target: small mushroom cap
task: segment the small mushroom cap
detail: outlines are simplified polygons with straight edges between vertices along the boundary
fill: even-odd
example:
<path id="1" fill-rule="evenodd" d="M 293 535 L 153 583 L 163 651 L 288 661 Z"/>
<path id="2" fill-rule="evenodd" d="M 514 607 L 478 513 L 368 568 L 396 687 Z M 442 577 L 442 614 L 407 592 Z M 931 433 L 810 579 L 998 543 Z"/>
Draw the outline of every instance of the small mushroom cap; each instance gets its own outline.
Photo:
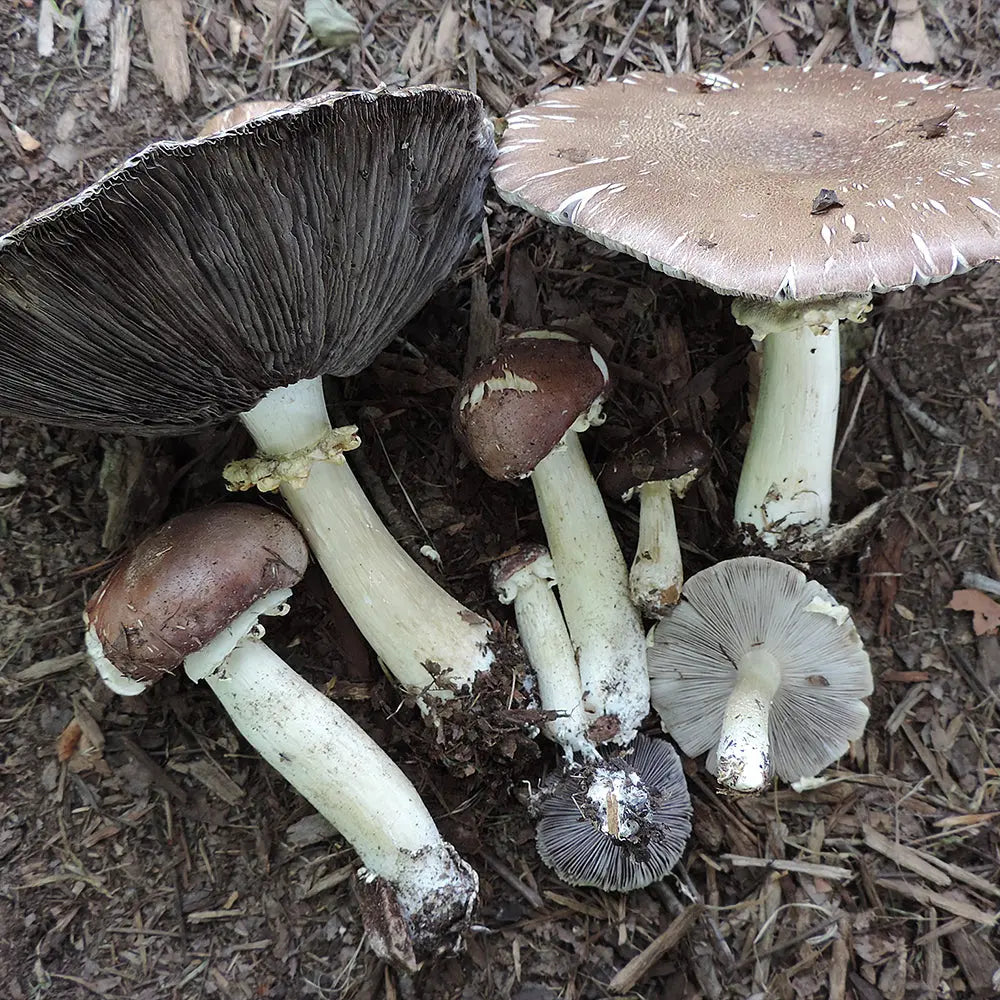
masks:
<path id="1" fill-rule="evenodd" d="M 514 601 L 521 586 L 530 581 L 528 577 L 555 582 L 555 570 L 548 549 L 543 545 L 536 543 L 525 543 L 517 546 L 511 551 L 494 562 L 491 567 L 491 582 L 502 603 L 508 604 Z"/>
<path id="2" fill-rule="evenodd" d="M 288 518 L 258 505 L 227 503 L 183 514 L 166 523 L 141 541 L 105 581 L 87 605 L 86 618 L 111 664 L 127 678 L 148 683 L 177 670 L 187 655 L 200 649 L 259 599 L 276 590 L 291 588 L 301 579 L 308 562 L 308 547 L 295 525 Z"/>
<path id="3" fill-rule="evenodd" d="M 597 242 L 635 256 L 670 275 L 693 279 L 726 294 L 771 299 L 810 299 L 880 291 L 938 281 L 1000 256 L 1000 91 L 955 86 L 946 80 L 919 72 L 873 73 L 846 66 L 823 65 L 812 67 L 751 67 L 726 73 L 664 75 L 642 71 L 592 86 L 549 89 L 533 104 L 510 115 L 492 177 L 503 198 L 553 222 L 575 228 Z"/>
<path id="4" fill-rule="evenodd" d="M 222 131 L 243 125 L 250 121 L 288 107 L 289 102 L 260 100 L 242 102 L 212 116 L 205 122 L 198 134 L 201 137 L 209 136 Z"/>
<path id="5" fill-rule="evenodd" d="M 528 331 L 506 338 L 493 356 L 480 364 L 459 387 L 453 406 L 453 429 L 462 446 L 489 476 L 498 480 L 510 480 L 529 476 L 537 464 L 551 452 L 570 428 L 604 397 L 610 382 L 607 366 L 598 351 L 568 335 L 550 331 Z"/>
<path id="6" fill-rule="evenodd" d="M 691 832 L 692 807 L 680 759 L 668 741 L 638 736 L 631 747 L 618 756 L 597 763 L 574 766 L 541 793 L 536 842 L 540 857 L 562 880 L 571 885 L 595 886 L 608 891 L 626 892 L 649 885 L 663 877 L 679 861 Z"/>
<path id="7" fill-rule="evenodd" d="M 685 489 L 704 472 L 711 460 L 712 446 L 709 438 L 690 430 L 671 430 L 662 424 L 635 441 L 623 456 L 606 464 L 598 480 L 600 487 L 607 496 L 626 497 L 634 490 L 646 483 L 683 481 Z"/>
<path id="8" fill-rule="evenodd" d="M 680 604 L 657 625 L 649 653 L 652 705 L 660 715 L 663 727 L 689 757 L 711 751 L 706 767 L 716 773 L 715 752 L 721 735 L 727 701 L 736 684 L 739 660 L 753 648 L 762 648 L 778 661 L 780 671 L 769 717 L 770 756 L 774 771 L 787 782 L 813 776 L 846 753 L 849 741 L 861 737 L 870 712 L 862 700 L 873 692 L 870 662 L 847 610 L 822 586 L 792 567 L 768 558 L 748 557 L 722 561 L 688 578 Z"/>
<path id="9" fill-rule="evenodd" d="M 477 96 L 434 86 L 407 90 L 337 93 L 298 103 L 220 133 L 183 142 L 156 142 L 68 201 L 41 213 L 0 239 L 0 413 L 91 429 L 151 435 L 196 430 L 249 410 L 271 390 L 326 373 L 343 376 L 361 371 L 426 301 L 467 251 L 482 219 L 484 188 L 496 150 L 493 129 Z"/>

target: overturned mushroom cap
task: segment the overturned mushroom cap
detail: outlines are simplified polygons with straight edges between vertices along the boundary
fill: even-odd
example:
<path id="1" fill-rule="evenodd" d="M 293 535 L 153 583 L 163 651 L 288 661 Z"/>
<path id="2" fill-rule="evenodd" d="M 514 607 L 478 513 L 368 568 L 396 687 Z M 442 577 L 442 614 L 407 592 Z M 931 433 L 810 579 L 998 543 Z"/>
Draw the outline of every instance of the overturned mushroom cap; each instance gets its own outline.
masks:
<path id="1" fill-rule="evenodd" d="M 466 378 L 456 395 L 453 410 L 453 429 L 462 446 L 489 476 L 500 481 L 527 477 L 539 462 L 548 455 L 572 426 L 604 397 L 610 383 L 608 367 L 599 353 L 592 347 L 564 333 L 549 331 L 528 331 L 506 338 L 492 357 L 483 362 Z"/>
<path id="2" fill-rule="evenodd" d="M 137 545 L 130 555 L 116 568 L 90 600 L 85 613 L 92 651 L 100 669 L 103 657 L 124 677 L 147 685 L 178 669 L 187 655 L 202 648 L 257 601 L 275 591 L 293 587 L 301 578 L 309 561 L 306 543 L 292 521 L 261 506 L 231 503 L 185 513 L 161 526 Z"/>
<path id="3" fill-rule="evenodd" d="M 755 67 L 729 72 L 673 75 L 638 72 L 599 85 L 546 90 L 535 104 L 510 115 L 493 176 L 503 198 L 553 222 L 571 226 L 592 239 L 645 260 L 655 269 L 701 282 L 723 293 L 764 298 L 808 299 L 883 290 L 938 281 L 1000 256 L 1000 91 L 960 87 L 940 78 L 911 72 L 873 73 L 845 66 Z"/>
<path id="4" fill-rule="evenodd" d="M 72 199 L 47 210 L 0 239 L 0 413 L 104 430 L 159 434 L 203 427 L 250 409 L 270 390 L 324 373 L 347 376 L 364 368 L 439 285 L 467 250 L 482 215 L 485 181 L 495 153 L 493 129 L 478 98 L 462 91 L 423 86 L 412 90 L 338 93 L 296 104 L 221 133 L 184 142 L 157 142 Z"/>
<path id="5" fill-rule="evenodd" d="M 540 815 L 535 838 L 540 857 L 561 879 L 571 885 L 595 886 L 610 891 L 629 891 L 647 886 L 663 877 L 679 861 L 691 832 L 691 803 L 680 759 L 670 744 L 662 739 L 653 740 L 639 735 L 629 750 L 607 760 L 575 767 L 543 788 L 535 807 Z"/>
<path id="6" fill-rule="evenodd" d="M 635 441 L 620 458 L 614 459 L 605 465 L 599 478 L 599 485 L 607 496 L 626 497 L 645 483 L 660 482 L 675 484 L 675 491 L 681 496 L 694 480 L 704 472 L 711 460 L 712 450 L 711 441 L 702 435 L 690 430 L 671 430 L 662 424 Z"/>
<path id="7" fill-rule="evenodd" d="M 767 558 L 748 557 L 722 561 L 688 578 L 680 604 L 657 625 L 648 657 L 653 708 L 660 714 L 663 727 L 689 757 L 711 751 L 705 766 L 717 774 L 717 751 L 729 698 L 737 684 L 739 665 L 749 653 L 766 654 L 775 662 L 768 725 L 770 765 L 788 783 L 814 775 L 847 752 L 849 742 L 861 737 L 870 712 L 862 699 L 873 693 L 870 662 L 848 612 L 826 589 L 791 566 Z"/>

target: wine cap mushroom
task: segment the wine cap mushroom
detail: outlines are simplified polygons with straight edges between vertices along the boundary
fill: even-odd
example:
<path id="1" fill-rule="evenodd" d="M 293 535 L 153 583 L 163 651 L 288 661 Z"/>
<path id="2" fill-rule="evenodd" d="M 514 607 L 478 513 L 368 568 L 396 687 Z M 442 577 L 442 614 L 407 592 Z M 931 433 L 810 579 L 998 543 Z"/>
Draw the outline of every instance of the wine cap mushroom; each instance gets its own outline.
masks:
<path id="1" fill-rule="evenodd" d="M 740 791 L 760 791 L 769 783 L 772 771 L 788 782 L 813 776 L 846 753 L 850 741 L 860 738 L 870 714 L 864 700 L 873 690 L 870 663 L 848 611 L 826 589 L 791 566 L 767 558 L 745 557 L 720 562 L 688 578 L 680 604 L 657 625 L 649 655 L 652 701 L 665 729 L 689 757 L 709 752 L 706 765 L 722 784 Z"/>
<path id="2" fill-rule="evenodd" d="M 691 430 L 672 430 L 662 424 L 637 439 L 624 450 L 622 455 L 609 461 L 601 472 L 598 482 L 607 496 L 630 499 L 634 491 L 647 483 L 662 482 L 668 484 L 673 495 L 683 497 L 692 484 L 708 467 L 712 454 L 711 440 Z"/>
<path id="3" fill-rule="evenodd" d="M 610 891 L 626 892 L 649 885 L 663 877 L 679 861 L 691 832 L 692 807 L 680 759 L 668 741 L 638 736 L 629 751 L 605 760 L 574 767 L 542 789 L 535 807 L 540 814 L 535 841 L 541 858 L 562 880 L 572 885 L 593 886 Z"/>
<path id="4" fill-rule="evenodd" d="M 65 425 L 149 435 L 199 429 L 249 410 L 271 390 L 326 373 L 346 376 L 363 369 L 421 306 L 466 251 L 482 217 L 484 184 L 495 153 L 494 131 L 479 99 L 467 92 L 430 86 L 406 90 L 336 93 L 297 103 L 224 132 L 187 141 L 154 143 L 73 198 L 40 213 L 0 239 L 0 413 Z"/>
<path id="5" fill-rule="evenodd" d="M 106 684 L 118 694 L 137 694 L 166 674 L 176 672 L 188 656 L 202 650 L 222 634 L 226 638 L 212 646 L 212 654 L 219 662 L 228 655 L 254 622 L 230 629 L 248 610 L 254 616 L 283 603 L 304 572 L 308 562 L 308 549 L 300 532 L 288 518 L 258 505 L 229 503 L 183 514 L 169 521 L 138 543 L 132 554 L 113 571 L 89 601 L 85 614 L 88 650 Z"/>
<path id="6" fill-rule="evenodd" d="M 813 299 L 879 291 L 940 280 L 1000 256 L 1000 91 L 961 86 L 920 72 L 874 73 L 839 64 L 809 67 L 755 66 L 728 72 L 667 75 L 640 71 L 593 86 L 549 89 L 532 105 L 511 113 L 492 177 L 503 198 L 557 224 L 569 225 L 598 242 L 633 255 L 669 274 L 695 280 L 726 294 L 771 299 Z"/>
<path id="7" fill-rule="evenodd" d="M 461 444 L 490 477 L 502 481 L 526 477 L 551 452 L 579 418 L 598 407 L 609 387 L 610 378 L 606 362 L 594 348 L 567 334 L 554 331 L 526 331 L 506 338 L 492 357 L 477 368 L 456 395 L 453 412 L 453 427 Z"/>

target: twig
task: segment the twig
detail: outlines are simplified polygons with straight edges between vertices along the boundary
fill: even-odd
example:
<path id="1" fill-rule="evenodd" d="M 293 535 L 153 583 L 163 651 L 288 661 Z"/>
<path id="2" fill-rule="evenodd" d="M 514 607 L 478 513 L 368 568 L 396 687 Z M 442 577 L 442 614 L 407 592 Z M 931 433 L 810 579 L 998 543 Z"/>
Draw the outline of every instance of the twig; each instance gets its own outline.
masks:
<path id="1" fill-rule="evenodd" d="M 1000 581 L 994 579 L 983 574 L 969 571 L 963 573 L 961 579 L 962 585 L 968 588 L 976 589 L 984 593 L 996 596 L 1000 596 Z M 21 679 L 20 675 L 15 675 L 15 678 Z"/>
<path id="2" fill-rule="evenodd" d="M 889 394 L 898 404 L 903 412 L 934 437 L 946 443 L 959 444 L 962 440 L 961 435 L 938 421 L 925 412 L 917 403 L 904 393 L 894 376 L 879 357 L 871 355 L 867 358 L 867 367 Z"/>
<path id="3" fill-rule="evenodd" d="M 634 986 L 647 976 L 652 968 L 663 956 L 680 943 L 701 915 L 704 908 L 701 904 L 693 904 L 685 909 L 671 924 L 644 949 L 630 960 L 610 981 L 608 991 L 613 994 L 630 993 Z"/>
<path id="4" fill-rule="evenodd" d="M 741 867 L 763 868 L 770 871 L 785 872 L 793 872 L 819 878 L 834 879 L 849 879 L 854 877 L 856 873 L 849 868 L 785 859 L 767 859 L 727 854 L 719 855 L 719 861 L 728 861 L 734 868 Z"/>
<path id="5" fill-rule="evenodd" d="M 618 63 L 624 55 L 634 39 L 637 31 L 652 5 L 652 0 L 646 0 L 637 14 L 614 54 L 603 76 L 604 81 L 608 79 L 613 75 Z"/>

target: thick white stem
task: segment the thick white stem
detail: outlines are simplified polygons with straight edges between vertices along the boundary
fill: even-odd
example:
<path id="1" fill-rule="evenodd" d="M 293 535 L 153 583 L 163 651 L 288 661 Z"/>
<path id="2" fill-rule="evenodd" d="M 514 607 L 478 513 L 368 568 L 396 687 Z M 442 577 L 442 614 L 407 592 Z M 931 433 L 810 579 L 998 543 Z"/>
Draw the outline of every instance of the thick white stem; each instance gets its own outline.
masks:
<path id="1" fill-rule="evenodd" d="M 560 713 L 558 717 L 544 727 L 547 736 L 562 746 L 570 760 L 575 752 L 592 759 L 598 755 L 586 732 L 588 720 L 583 708 L 583 690 L 574 650 L 560 607 L 552 588 L 555 575 L 550 558 L 544 556 L 515 574 L 500 594 L 501 601 L 508 604 L 512 598 L 519 636 L 536 677 L 542 710 Z"/>
<path id="2" fill-rule="evenodd" d="M 720 784 L 741 792 L 755 792 L 763 790 L 771 780 L 772 768 L 770 756 L 769 721 L 771 705 L 780 681 L 780 668 L 772 655 L 759 649 L 752 649 L 742 657 L 737 667 L 737 680 L 727 703 L 717 753 L 717 779 Z"/>
<path id="3" fill-rule="evenodd" d="M 629 744 L 649 710 L 649 684 L 646 662 L 646 642 L 639 613 L 631 601 L 626 564 L 599 491 L 582 450 L 577 433 L 571 430 L 551 453 L 537 465 L 532 478 L 549 547 L 555 567 L 563 613 L 575 649 L 588 712 L 617 717 L 620 728 L 614 741 Z"/>
<path id="4" fill-rule="evenodd" d="M 438 696 L 450 697 L 449 684 L 460 688 L 470 685 L 478 672 L 489 668 L 494 660 L 488 623 L 447 594 L 409 556 L 386 529 L 346 463 L 315 462 L 304 486 L 282 485 L 281 492 L 339 598 L 386 667 L 401 684 L 414 691 L 429 688 Z M 286 455 L 311 446 L 331 430 L 324 402 L 321 380 L 317 378 L 273 391 L 241 418 L 264 454 Z M 433 680 L 432 673 L 444 675 L 441 687 Z"/>
<path id="5" fill-rule="evenodd" d="M 809 534 L 820 531 L 829 524 L 832 489 L 832 461 L 836 435 L 841 370 L 839 327 L 841 319 L 859 320 L 867 310 L 870 297 L 825 303 L 795 304 L 756 303 L 737 300 L 732 309 L 738 322 L 750 326 L 763 356 L 759 392 L 735 504 L 736 524 L 755 527 L 759 539 L 771 547 L 780 545 L 791 527 L 800 526 Z"/>
<path id="6" fill-rule="evenodd" d="M 464 906 L 476 893 L 475 877 L 445 841 L 410 781 L 367 734 L 341 709 L 304 680 L 262 642 L 247 637 L 205 679 L 247 741 L 352 844 L 369 871 L 391 882 L 406 915 L 420 914 L 429 900 L 445 897 Z"/>
<path id="7" fill-rule="evenodd" d="M 643 614 L 650 618 L 661 619 L 679 601 L 683 584 L 683 572 L 682 557 L 676 527 L 672 490 L 667 481 L 653 481 L 639 487 L 640 516 L 637 549 L 629 574 L 630 588 L 633 601 Z"/>

